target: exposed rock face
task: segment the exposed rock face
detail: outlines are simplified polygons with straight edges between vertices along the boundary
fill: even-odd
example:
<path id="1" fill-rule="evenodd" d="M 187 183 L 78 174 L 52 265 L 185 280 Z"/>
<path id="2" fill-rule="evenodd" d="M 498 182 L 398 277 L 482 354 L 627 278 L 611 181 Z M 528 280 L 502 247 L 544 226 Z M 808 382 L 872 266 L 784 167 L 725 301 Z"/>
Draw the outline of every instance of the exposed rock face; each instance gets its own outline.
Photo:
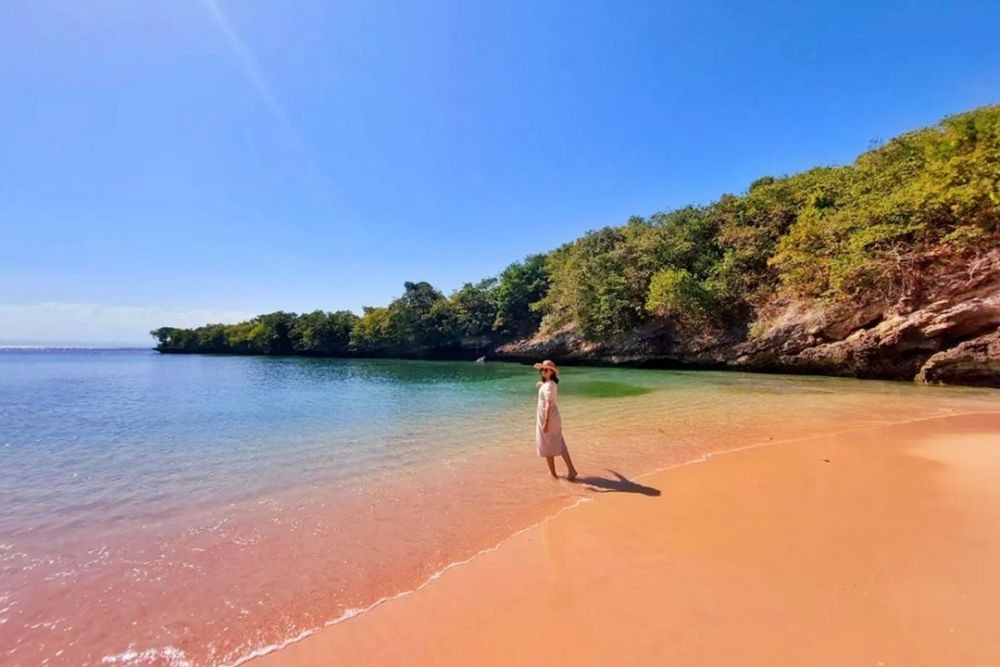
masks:
<path id="1" fill-rule="evenodd" d="M 925 363 L 918 376 L 918 380 L 930 383 L 968 384 L 1000 387 L 1000 330 L 966 342 L 948 350 L 935 354 Z"/>
<path id="2" fill-rule="evenodd" d="M 731 348 L 745 338 L 742 332 L 705 331 L 695 335 L 679 333 L 662 324 L 647 326 L 621 338 L 603 341 L 589 341 L 569 326 L 551 334 L 539 334 L 532 338 L 505 344 L 496 350 L 496 354 L 503 358 L 523 360 L 550 358 L 568 362 L 596 362 L 614 364 L 707 367 L 724 367 L 731 363 Z"/>
<path id="3" fill-rule="evenodd" d="M 506 345 L 498 350 L 499 355 L 515 358 L 542 357 L 569 360 L 729 368 L 778 372 L 811 373 L 868 378 L 920 380 L 924 382 L 1000 386 L 1000 253 L 995 251 L 964 262 L 938 262 L 900 299 L 881 298 L 850 305 L 834 305 L 777 297 L 760 311 L 751 336 L 739 331 L 721 331 L 686 334 L 672 332 L 669 326 L 652 326 L 622 340 L 599 343 L 589 342 L 568 330 Z"/>

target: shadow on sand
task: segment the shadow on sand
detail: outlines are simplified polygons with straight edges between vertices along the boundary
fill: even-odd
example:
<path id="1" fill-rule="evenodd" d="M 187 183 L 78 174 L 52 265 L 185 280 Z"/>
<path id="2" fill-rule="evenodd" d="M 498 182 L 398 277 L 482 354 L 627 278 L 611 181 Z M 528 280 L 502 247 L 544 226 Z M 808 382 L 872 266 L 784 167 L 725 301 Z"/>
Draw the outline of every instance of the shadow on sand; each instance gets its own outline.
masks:
<path id="1" fill-rule="evenodd" d="M 619 473 L 611 469 L 607 471 L 613 475 L 615 479 L 597 476 L 584 476 L 576 478 L 573 482 L 586 486 L 592 491 L 601 493 L 610 492 L 633 493 L 649 496 L 661 496 L 661 491 L 656 488 L 642 485 L 627 479 Z"/>

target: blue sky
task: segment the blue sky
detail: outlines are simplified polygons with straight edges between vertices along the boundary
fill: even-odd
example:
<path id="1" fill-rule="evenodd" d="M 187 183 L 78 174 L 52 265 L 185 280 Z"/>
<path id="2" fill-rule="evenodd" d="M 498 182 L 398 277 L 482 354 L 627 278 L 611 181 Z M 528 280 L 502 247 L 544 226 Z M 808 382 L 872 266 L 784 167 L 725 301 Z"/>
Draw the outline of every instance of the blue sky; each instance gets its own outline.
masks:
<path id="1" fill-rule="evenodd" d="M 0 39 L 0 342 L 145 343 L 151 326 L 235 319 L 271 310 L 354 309 L 398 296 L 404 280 L 427 280 L 446 292 L 497 271 L 528 253 L 547 250 L 596 227 L 742 190 L 757 176 L 849 161 L 869 144 L 969 108 L 1000 101 L 1000 2 L 968 2 L 320 2 L 228 0 L 16 0 L 5 5 Z"/>

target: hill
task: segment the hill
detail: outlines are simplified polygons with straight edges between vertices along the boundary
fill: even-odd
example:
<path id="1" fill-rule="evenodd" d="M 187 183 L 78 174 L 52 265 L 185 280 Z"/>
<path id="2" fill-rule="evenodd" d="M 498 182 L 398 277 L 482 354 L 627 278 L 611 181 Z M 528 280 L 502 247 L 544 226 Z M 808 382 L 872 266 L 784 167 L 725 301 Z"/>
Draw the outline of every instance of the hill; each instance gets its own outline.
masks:
<path id="1" fill-rule="evenodd" d="M 706 206 L 689 206 L 593 231 L 556 249 L 510 265 L 500 275 L 466 285 L 447 297 L 426 282 L 405 283 L 403 295 L 383 307 L 366 307 L 360 316 L 348 312 L 270 313 L 236 325 L 208 325 L 194 329 L 164 327 L 153 331 L 158 351 L 335 356 L 463 357 L 484 354 L 501 358 L 725 368 L 1000 386 L 1000 105 L 947 117 L 937 125 L 901 135 L 859 156 L 851 165 L 818 167 L 792 176 L 758 178 L 740 195 L 726 194 Z"/>

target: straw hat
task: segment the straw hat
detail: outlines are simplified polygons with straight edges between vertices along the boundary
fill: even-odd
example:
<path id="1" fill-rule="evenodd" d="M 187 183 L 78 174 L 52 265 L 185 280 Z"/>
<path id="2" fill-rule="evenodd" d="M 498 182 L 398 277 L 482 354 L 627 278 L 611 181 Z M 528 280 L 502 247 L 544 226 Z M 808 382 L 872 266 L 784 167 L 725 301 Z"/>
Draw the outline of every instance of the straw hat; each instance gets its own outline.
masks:
<path id="1" fill-rule="evenodd" d="M 548 369 L 552 370 L 557 377 L 559 374 L 559 370 L 557 366 L 550 360 L 545 360 L 541 362 L 533 364 L 533 368 L 537 370 Z"/>

